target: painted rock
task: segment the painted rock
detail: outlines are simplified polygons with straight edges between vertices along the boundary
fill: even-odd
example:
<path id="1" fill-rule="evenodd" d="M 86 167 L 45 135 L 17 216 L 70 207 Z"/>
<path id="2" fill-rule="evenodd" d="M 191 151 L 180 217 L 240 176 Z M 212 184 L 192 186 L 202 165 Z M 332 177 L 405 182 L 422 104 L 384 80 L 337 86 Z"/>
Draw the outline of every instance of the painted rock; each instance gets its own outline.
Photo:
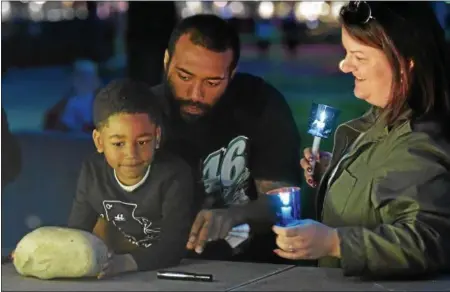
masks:
<path id="1" fill-rule="evenodd" d="M 107 262 L 108 254 L 108 249 L 102 240 L 90 233 L 84 231 L 69 228 L 48 226 L 36 229 L 24 236 L 18 244 L 14 252 L 13 263 L 18 273 L 24 276 L 30 276 L 42 279 L 91 277 L 96 276 L 100 271 L 102 266 Z"/>

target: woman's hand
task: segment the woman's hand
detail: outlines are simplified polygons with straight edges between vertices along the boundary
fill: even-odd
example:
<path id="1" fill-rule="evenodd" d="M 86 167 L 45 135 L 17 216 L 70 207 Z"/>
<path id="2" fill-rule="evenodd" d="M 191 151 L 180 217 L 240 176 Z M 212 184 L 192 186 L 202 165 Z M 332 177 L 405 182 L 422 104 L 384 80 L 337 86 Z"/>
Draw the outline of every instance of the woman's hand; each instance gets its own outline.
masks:
<path id="1" fill-rule="evenodd" d="M 317 187 L 317 182 L 314 177 L 320 176 L 324 173 L 328 166 L 331 160 L 332 155 L 328 152 L 322 151 L 318 153 L 316 157 L 313 157 L 312 153 L 311 148 L 304 148 L 304 158 L 301 159 L 300 164 L 304 171 L 304 175 L 307 182 L 313 188 Z M 314 174 L 312 171 L 312 167 L 311 163 L 315 160 L 316 161 Z"/>
<path id="2" fill-rule="evenodd" d="M 307 219 L 305 220 L 298 220 L 295 225 L 284 227 L 274 226 L 273 230 L 277 235 L 276 245 L 280 248 L 273 251 L 280 257 L 293 260 L 301 260 L 299 259 L 313 260 L 328 256 L 340 258 L 340 241 L 336 230 L 314 220 Z"/>

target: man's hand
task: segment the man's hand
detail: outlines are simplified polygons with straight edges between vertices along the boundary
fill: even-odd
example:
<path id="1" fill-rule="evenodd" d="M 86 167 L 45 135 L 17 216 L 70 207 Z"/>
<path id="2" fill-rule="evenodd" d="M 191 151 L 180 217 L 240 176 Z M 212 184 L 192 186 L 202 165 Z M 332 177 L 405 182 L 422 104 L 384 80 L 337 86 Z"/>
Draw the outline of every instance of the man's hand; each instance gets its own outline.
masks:
<path id="1" fill-rule="evenodd" d="M 207 242 L 223 239 L 227 236 L 229 231 L 235 226 L 244 223 L 241 217 L 236 213 L 230 212 L 229 209 L 215 209 L 211 210 L 203 210 L 199 212 L 192 226 L 187 245 L 187 249 L 191 250 L 195 250 L 198 254 L 202 253 Z"/>
<path id="2" fill-rule="evenodd" d="M 137 271 L 137 265 L 133 257 L 129 254 L 118 255 L 113 253 L 109 253 L 108 260 L 102 268 L 102 270 L 97 277 L 99 279 L 116 276 L 116 275 L 128 272 Z"/>

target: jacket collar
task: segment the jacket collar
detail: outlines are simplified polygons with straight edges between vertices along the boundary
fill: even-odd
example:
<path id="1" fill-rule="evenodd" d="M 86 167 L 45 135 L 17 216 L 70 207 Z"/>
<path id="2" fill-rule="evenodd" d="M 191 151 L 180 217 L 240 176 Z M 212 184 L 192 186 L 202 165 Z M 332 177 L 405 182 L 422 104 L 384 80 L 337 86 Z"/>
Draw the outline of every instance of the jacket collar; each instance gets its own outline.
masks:
<path id="1" fill-rule="evenodd" d="M 412 131 L 411 124 L 409 119 L 411 112 L 410 110 L 405 111 L 398 119 L 395 125 L 391 127 L 387 125 L 386 118 L 386 112 L 384 112 L 379 108 L 371 107 L 364 115 L 358 118 L 351 120 L 340 125 L 336 131 L 336 134 L 341 134 L 337 132 L 339 128 L 345 128 L 348 130 L 343 132 L 345 133 L 349 131 L 357 135 L 365 133 L 364 140 L 370 142 L 374 142 L 379 140 L 385 137 L 391 132 L 395 130 L 400 135 Z"/>

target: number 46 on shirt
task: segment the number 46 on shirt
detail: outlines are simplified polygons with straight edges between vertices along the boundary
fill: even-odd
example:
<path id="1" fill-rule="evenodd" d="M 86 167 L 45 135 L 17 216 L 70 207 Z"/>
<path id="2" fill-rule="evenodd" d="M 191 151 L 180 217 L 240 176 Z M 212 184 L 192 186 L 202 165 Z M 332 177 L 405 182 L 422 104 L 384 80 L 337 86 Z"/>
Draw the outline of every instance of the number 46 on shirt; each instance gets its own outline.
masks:
<path id="1" fill-rule="evenodd" d="M 208 155 L 203 164 L 203 178 L 205 182 L 205 192 L 210 193 L 221 187 L 229 187 L 233 185 L 246 168 L 246 153 L 248 142 L 248 138 L 244 136 L 239 136 L 231 140 L 226 148 L 222 148 L 213 152 Z"/>

